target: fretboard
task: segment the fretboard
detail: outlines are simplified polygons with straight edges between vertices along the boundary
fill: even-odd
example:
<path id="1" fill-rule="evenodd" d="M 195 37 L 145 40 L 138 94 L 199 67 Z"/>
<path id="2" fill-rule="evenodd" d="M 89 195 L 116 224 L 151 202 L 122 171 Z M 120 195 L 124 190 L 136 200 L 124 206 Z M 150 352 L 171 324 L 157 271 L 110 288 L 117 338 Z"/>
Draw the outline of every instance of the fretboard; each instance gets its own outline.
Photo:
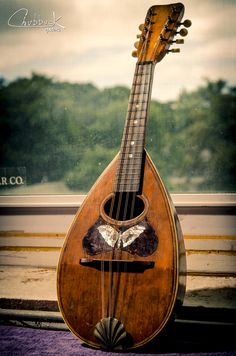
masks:
<path id="1" fill-rule="evenodd" d="M 117 172 L 116 177 L 114 191 L 117 192 L 137 192 L 140 190 L 142 162 L 145 142 L 145 137 L 149 104 L 150 100 L 152 84 L 154 65 L 153 63 L 143 63 L 141 64 L 137 63 L 130 95 L 122 141 Z"/>

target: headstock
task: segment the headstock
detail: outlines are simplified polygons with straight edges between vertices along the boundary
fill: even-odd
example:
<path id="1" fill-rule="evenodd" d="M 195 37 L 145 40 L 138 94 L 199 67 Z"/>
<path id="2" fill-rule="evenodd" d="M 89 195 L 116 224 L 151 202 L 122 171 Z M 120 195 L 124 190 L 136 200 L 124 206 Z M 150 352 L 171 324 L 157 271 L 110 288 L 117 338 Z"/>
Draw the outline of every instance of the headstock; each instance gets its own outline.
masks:
<path id="1" fill-rule="evenodd" d="M 184 43 L 184 39 L 178 39 L 174 40 L 175 35 L 187 36 L 188 32 L 186 28 L 183 28 L 177 31 L 179 26 L 190 27 L 191 25 L 191 21 L 186 19 L 183 23 L 181 22 L 184 12 L 184 6 L 181 2 L 168 5 L 156 5 L 151 7 L 148 11 L 145 19 L 145 23 L 140 25 L 139 27 L 141 34 L 137 35 L 138 40 L 134 45 L 136 49 L 132 54 L 133 56 L 138 58 L 138 63 L 151 62 L 160 62 L 167 52 L 180 52 L 179 48 L 168 49 L 173 43 L 180 44 Z"/>

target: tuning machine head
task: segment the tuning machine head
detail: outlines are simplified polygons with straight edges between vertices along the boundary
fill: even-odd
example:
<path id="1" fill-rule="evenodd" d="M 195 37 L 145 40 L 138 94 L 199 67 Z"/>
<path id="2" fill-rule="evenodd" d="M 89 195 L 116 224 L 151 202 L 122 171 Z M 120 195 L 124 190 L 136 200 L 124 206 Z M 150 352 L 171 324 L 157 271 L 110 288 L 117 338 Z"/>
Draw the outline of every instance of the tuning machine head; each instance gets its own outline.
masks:
<path id="1" fill-rule="evenodd" d="M 184 44 L 184 39 L 177 39 L 173 41 L 171 41 L 171 44 L 175 43 L 176 44 Z"/>
<path id="2" fill-rule="evenodd" d="M 138 57 L 138 51 L 137 51 L 139 47 L 141 41 L 142 44 L 146 39 L 147 37 L 147 33 L 151 31 L 147 28 L 146 23 L 144 24 L 140 24 L 139 27 L 138 27 L 141 32 L 141 34 L 137 34 L 136 36 L 138 40 L 134 44 L 135 49 L 132 53 L 133 58 L 134 57 Z M 150 24 L 153 24 L 151 21 Z"/>
<path id="3" fill-rule="evenodd" d="M 191 20 L 187 19 L 185 20 L 181 23 L 178 25 L 183 25 L 185 27 L 189 28 L 192 24 Z"/>
<path id="4" fill-rule="evenodd" d="M 180 48 L 174 48 L 166 51 L 168 52 L 166 53 L 179 53 L 180 52 Z"/>
<path id="5" fill-rule="evenodd" d="M 182 25 L 186 28 L 183 28 L 179 31 L 175 33 L 178 34 L 179 34 L 184 37 L 187 36 L 188 32 L 188 29 L 187 31 L 186 27 L 189 28 L 192 24 L 191 20 L 187 19 L 184 21 L 179 23 L 178 26 L 178 27 Z"/>
<path id="6" fill-rule="evenodd" d="M 187 36 L 188 32 L 189 31 L 185 28 L 183 28 L 179 31 L 175 33 L 178 34 L 182 36 L 183 37 Z"/>
<path id="7" fill-rule="evenodd" d="M 147 31 L 147 29 L 145 25 L 146 24 L 140 24 L 139 26 L 139 30 L 142 31 Z"/>
<path id="8" fill-rule="evenodd" d="M 175 34 L 175 35 L 178 34 L 183 37 L 187 36 L 188 32 L 188 29 L 187 31 L 186 27 L 190 27 L 192 24 L 192 22 L 188 19 L 182 22 L 179 22 L 178 27 L 182 25 L 185 27 L 183 28 L 181 28 L 180 31 L 176 31 Z M 177 39 L 169 42 L 171 46 L 171 44 L 182 44 L 184 43 L 184 39 Z M 168 52 L 166 53 L 171 53 L 169 52 L 175 53 L 179 53 L 180 51 L 180 49 L 178 48 L 174 48 L 166 51 Z"/>

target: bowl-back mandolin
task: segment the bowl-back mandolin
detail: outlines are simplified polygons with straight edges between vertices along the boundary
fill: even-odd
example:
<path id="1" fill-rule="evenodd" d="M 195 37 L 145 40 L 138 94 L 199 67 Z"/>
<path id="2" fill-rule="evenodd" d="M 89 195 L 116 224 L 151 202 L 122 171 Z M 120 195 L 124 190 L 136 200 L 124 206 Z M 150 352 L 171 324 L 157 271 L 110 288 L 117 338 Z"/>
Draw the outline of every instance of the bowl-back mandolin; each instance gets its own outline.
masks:
<path id="1" fill-rule="evenodd" d="M 183 40 L 173 40 L 177 32 L 183 36 L 188 33 L 184 27 L 178 32 L 178 27 L 183 24 L 186 28 L 192 23 L 188 20 L 181 23 L 184 11 L 184 4 L 176 3 L 168 5 L 153 6 L 148 10 L 144 24 L 139 26 L 141 32 L 135 45 L 136 49 L 133 53 L 137 60 L 120 151 L 93 186 L 79 210 L 67 235 L 61 254 L 58 266 L 57 282 L 59 306 L 64 319 L 71 331 L 87 344 L 93 347 L 111 350 L 116 349 L 130 349 L 142 346 L 158 335 L 170 319 L 177 305 L 181 305 L 185 289 L 185 253 L 183 239 L 177 216 L 169 195 L 145 148 L 145 136 L 154 70 L 155 65 L 170 51 L 177 53 L 178 49 L 168 50 L 172 43 L 183 43 Z"/>

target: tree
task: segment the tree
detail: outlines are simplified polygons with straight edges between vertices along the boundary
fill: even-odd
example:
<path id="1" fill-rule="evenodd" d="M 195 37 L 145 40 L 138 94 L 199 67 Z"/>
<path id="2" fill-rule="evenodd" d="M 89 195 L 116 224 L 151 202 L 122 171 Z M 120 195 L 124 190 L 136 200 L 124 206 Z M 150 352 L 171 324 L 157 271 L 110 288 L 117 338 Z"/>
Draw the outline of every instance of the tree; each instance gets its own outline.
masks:
<path id="1" fill-rule="evenodd" d="M 175 108 L 174 112 L 176 124 L 176 153 L 179 158 L 179 168 L 177 174 L 188 177 L 188 181 L 193 180 L 198 181 L 194 188 L 201 191 L 235 191 L 235 165 L 236 159 L 235 140 L 233 132 L 235 132 L 235 120 L 236 108 L 235 95 L 226 87 L 226 82 L 220 80 L 215 82 L 207 81 L 205 85 L 190 93 L 183 92 L 175 104 Z"/>
<path id="2" fill-rule="evenodd" d="M 69 188 L 74 190 L 87 191 L 104 168 L 119 150 L 127 107 L 129 92 L 128 88 L 120 86 L 100 90 L 90 83 L 74 83 L 60 82 L 34 72 L 30 78 L 21 78 L 9 83 L 1 79 L 0 84 L 0 119 L 1 167 L 26 167 L 27 183 L 31 184 L 44 181 L 64 181 Z M 192 92 L 183 91 L 177 100 L 163 103 L 152 100 L 146 141 L 148 150 L 168 188 L 173 191 L 235 191 L 235 133 L 236 95 L 235 88 L 229 88 L 226 82 L 220 81 L 209 81 Z"/>

